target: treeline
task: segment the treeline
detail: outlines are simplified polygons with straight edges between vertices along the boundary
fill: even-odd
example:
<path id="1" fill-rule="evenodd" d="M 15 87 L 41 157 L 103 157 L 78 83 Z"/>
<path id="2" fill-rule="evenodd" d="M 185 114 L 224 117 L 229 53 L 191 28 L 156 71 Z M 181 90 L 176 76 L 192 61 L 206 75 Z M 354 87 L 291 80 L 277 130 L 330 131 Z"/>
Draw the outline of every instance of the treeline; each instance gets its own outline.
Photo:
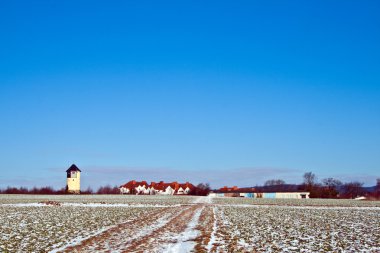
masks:
<path id="1" fill-rule="evenodd" d="M 34 187 L 30 189 L 23 187 L 18 188 L 16 187 L 8 187 L 5 189 L 0 189 L 0 194 L 65 194 L 66 191 L 65 188 L 58 190 L 56 190 L 51 187 L 45 187 L 37 188 L 39 187 Z"/>
<path id="2" fill-rule="evenodd" d="M 68 194 L 65 188 L 60 189 L 56 190 L 51 187 L 34 187 L 30 189 L 23 187 L 18 188 L 16 187 L 8 187 L 5 189 L 0 189 L 0 194 L 29 194 L 52 195 L 59 195 Z M 120 190 L 118 186 L 113 186 L 107 185 L 105 186 L 100 186 L 95 192 L 90 186 L 85 190 L 81 191 L 81 194 L 120 194 Z M 207 196 L 210 191 L 210 187 L 208 183 L 199 183 L 195 188 L 191 190 L 190 195 Z"/>
<path id="3" fill-rule="evenodd" d="M 0 189 L 0 194 L 36 194 L 49 195 L 53 195 L 68 194 L 66 190 L 66 188 L 58 189 L 60 190 L 52 189 L 54 188 L 47 186 L 49 187 L 34 187 L 30 189 L 23 187 L 8 187 L 5 189 Z M 89 187 L 85 190 L 81 191 L 81 194 L 119 194 L 120 192 L 119 188 L 116 186 L 112 187 L 108 185 L 107 186 L 103 186 L 99 187 L 95 192 L 91 187 Z"/>
<path id="4" fill-rule="evenodd" d="M 203 196 L 207 196 L 211 190 L 209 183 L 199 183 L 195 188 L 190 191 L 189 195 Z"/>
<path id="5" fill-rule="evenodd" d="M 310 192 L 310 197 L 315 198 L 347 198 L 352 199 L 358 197 L 364 196 L 370 198 L 380 198 L 380 178 L 377 179 L 376 184 L 373 191 L 369 191 L 364 188 L 362 182 L 357 181 L 353 181 L 344 183 L 337 179 L 331 178 L 326 178 L 318 181 L 317 177 L 313 172 L 308 172 L 304 174 L 304 181 L 302 187 L 306 190 Z"/>
<path id="6" fill-rule="evenodd" d="M 363 183 L 358 181 L 346 182 L 344 183 L 337 179 L 331 178 L 326 178 L 319 181 L 316 175 L 312 172 L 308 172 L 303 175 L 303 183 L 300 185 L 296 185 L 286 184 L 284 180 L 278 179 L 272 179 L 265 182 L 264 186 L 260 186 L 255 188 L 264 191 L 293 191 L 297 190 L 310 192 L 310 198 L 348 198 L 352 199 L 357 197 L 364 196 L 368 198 L 380 199 L 380 177 L 376 181 L 376 186 L 367 188 L 363 187 Z"/>

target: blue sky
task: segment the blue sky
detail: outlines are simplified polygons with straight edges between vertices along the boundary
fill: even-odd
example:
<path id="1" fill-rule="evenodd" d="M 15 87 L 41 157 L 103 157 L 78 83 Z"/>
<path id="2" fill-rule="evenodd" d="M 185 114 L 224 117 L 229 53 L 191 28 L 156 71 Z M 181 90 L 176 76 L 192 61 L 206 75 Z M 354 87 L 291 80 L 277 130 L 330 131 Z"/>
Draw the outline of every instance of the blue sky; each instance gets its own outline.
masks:
<path id="1" fill-rule="evenodd" d="M 334 177 L 347 181 L 356 179 L 368 185 L 375 185 L 375 177 L 380 177 L 380 6 L 378 1 L 224 1 L 134 1 L 115 1 L 109 4 L 102 1 L 1 1 L 0 6 L 0 157 L 1 164 L 0 187 L 11 185 L 51 185 L 59 189 L 65 185 L 65 169 L 75 162 L 83 171 L 83 187 L 123 183 L 131 179 L 209 182 L 215 187 L 226 185 L 253 186 L 274 178 L 281 178 L 290 183 L 300 183 L 304 172 L 313 171 L 319 178 Z"/>

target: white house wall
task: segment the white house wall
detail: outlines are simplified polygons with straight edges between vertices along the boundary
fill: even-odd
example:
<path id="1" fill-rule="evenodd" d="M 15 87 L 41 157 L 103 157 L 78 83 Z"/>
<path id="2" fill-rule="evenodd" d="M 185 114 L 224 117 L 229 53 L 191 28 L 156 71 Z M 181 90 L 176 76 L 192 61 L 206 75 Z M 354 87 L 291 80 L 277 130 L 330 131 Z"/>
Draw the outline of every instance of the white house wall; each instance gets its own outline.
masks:
<path id="1" fill-rule="evenodd" d="M 147 187 L 144 185 L 139 185 L 135 187 L 134 188 L 134 193 L 137 194 L 156 195 L 156 194 L 167 195 L 172 195 L 176 194 L 181 195 L 186 195 L 190 193 L 191 189 L 188 187 L 187 186 L 184 190 L 181 186 L 177 191 L 170 186 L 169 186 L 163 190 L 154 189 L 154 187 Z M 131 192 L 131 190 L 125 187 L 120 187 L 120 193 L 123 194 L 130 194 Z"/>
<path id="2" fill-rule="evenodd" d="M 185 192 L 183 188 L 181 187 L 177 190 L 177 194 L 180 195 L 186 194 L 185 193 Z"/>
<path id="3" fill-rule="evenodd" d="M 127 188 L 123 187 L 120 188 L 120 193 L 123 194 L 129 194 L 130 192 L 131 191 Z"/>
<path id="4" fill-rule="evenodd" d="M 279 192 L 277 193 L 276 194 L 276 198 L 285 199 L 285 198 L 294 199 L 301 199 L 303 194 L 304 196 L 305 194 L 306 198 L 309 198 L 310 193 L 308 192 Z"/>

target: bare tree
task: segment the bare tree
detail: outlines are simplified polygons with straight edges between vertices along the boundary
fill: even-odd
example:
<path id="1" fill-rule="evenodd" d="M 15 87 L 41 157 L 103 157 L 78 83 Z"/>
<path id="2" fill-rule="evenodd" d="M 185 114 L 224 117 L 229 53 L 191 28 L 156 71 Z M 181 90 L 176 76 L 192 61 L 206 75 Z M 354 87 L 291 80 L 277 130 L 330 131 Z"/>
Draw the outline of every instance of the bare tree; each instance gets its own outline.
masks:
<path id="1" fill-rule="evenodd" d="M 209 183 L 201 183 L 199 184 L 193 189 L 192 190 L 190 193 L 191 195 L 195 195 L 206 196 L 208 195 L 211 189 Z"/>
<path id="2" fill-rule="evenodd" d="M 281 179 L 270 179 L 272 180 L 267 180 L 264 185 L 265 186 L 271 186 L 280 185 L 284 185 L 285 183 L 285 181 Z"/>
<path id="3" fill-rule="evenodd" d="M 97 194 L 119 194 L 120 192 L 119 188 L 116 186 L 112 187 L 109 185 L 105 185 L 107 186 L 102 186 L 97 190 Z"/>
<path id="4" fill-rule="evenodd" d="M 376 187 L 375 185 L 375 190 L 372 195 L 376 198 L 378 198 L 379 200 L 380 196 L 380 178 L 377 178 Z"/>
<path id="5" fill-rule="evenodd" d="M 339 193 L 339 189 L 342 185 L 342 182 L 339 180 L 332 178 L 327 178 L 322 180 L 323 189 L 321 191 L 321 197 L 328 198 L 335 198 L 337 197 Z"/>
<path id="6" fill-rule="evenodd" d="M 322 184 L 327 187 L 332 187 L 336 188 L 341 186 L 342 184 L 342 182 L 340 180 L 332 178 L 327 178 L 322 180 Z"/>
<path id="7" fill-rule="evenodd" d="M 303 177 L 304 179 L 304 183 L 305 185 L 311 187 L 309 186 L 314 186 L 316 183 L 317 179 L 314 173 L 310 172 L 306 172 L 308 173 L 305 173 Z"/>
<path id="8" fill-rule="evenodd" d="M 354 198 L 359 196 L 363 194 L 364 194 L 363 183 L 357 182 L 348 182 L 350 183 L 345 183 L 343 186 L 345 196 L 350 198 Z"/>
<path id="9" fill-rule="evenodd" d="M 88 188 L 80 193 L 84 194 L 92 194 L 95 192 L 93 190 L 89 185 Z"/>

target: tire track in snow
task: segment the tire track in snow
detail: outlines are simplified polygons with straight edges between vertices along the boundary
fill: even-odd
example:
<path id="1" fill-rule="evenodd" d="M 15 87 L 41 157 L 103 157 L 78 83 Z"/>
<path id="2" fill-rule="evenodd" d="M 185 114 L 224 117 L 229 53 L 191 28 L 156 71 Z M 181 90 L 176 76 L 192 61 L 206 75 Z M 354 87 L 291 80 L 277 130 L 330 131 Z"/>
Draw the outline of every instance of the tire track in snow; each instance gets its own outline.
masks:
<path id="1" fill-rule="evenodd" d="M 216 253 L 223 252 L 233 252 L 227 246 L 230 239 L 231 239 L 227 232 L 231 227 L 224 215 L 224 213 L 222 209 L 215 206 L 214 205 L 213 210 L 215 219 L 214 222 L 212 235 L 210 241 L 210 242 L 207 246 L 209 252 L 213 253 L 218 252 Z"/>
<path id="2" fill-rule="evenodd" d="M 125 249 L 121 252 L 189 252 L 195 244 L 194 240 L 198 234 L 195 228 L 198 222 L 199 217 L 204 205 L 198 204 L 189 207 L 180 213 L 164 226 L 163 226 L 156 230 L 152 231 L 151 236 L 145 236 L 132 242 L 130 246 Z"/>
<path id="3" fill-rule="evenodd" d="M 170 243 L 163 246 L 162 251 L 162 252 L 175 253 L 185 252 L 189 252 L 194 248 L 195 244 L 195 240 L 199 233 L 199 231 L 195 229 L 198 224 L 200 216 L 204 208 L 203 206 L 201 209 L 197 209 L 194 214 L 192 218 L 188 224 L 186 230 L 181 233 L 174 238 L 177 241 L 174 243 Z"/>
<path id="4" fill-rule="evenodd" d="M 196 244 L 194 248 L 194 252 L 204 253 L 208 252 L 208 251 L 207 247 L 209 243 L 211 238 L 214 220 L 214 217 L 212 212 L 212 208 L 208 205 L 206 205 L 201 214 L 199 220 L 198 225 L 196 228 L 199 232 L 199 234 L 195 240 Z"/>
<path id="5" fill-rule="evenodd" d="M 75 245 L 70 245 L 56 252 L 120 252 L 136 238 L 144 236 L 150 233 L 152 229 L 162 226 L 169 222 L 178 211 L 179 208 L 167 208 L 161 209 L 135 219 L 115 226 L 109 229 L 95 235 L 80 242 Z"/>
<path id="6" fill-rule="evenodd" d="M 99 232 L 93 236 L 65 246 L 54 252 L 153 252 L 189 252 L 193 250 L 201 233 L 199 229 L 203 224 L 199 224 L 201 214 L 208 222 L 207 240 L 198 241 L 203 249 L 207 248 L 211 236 L 215 231 L 210 230 L 215 218 L 215 214 L 209 202 L 211 200 L 203 198 L 197 198 L 196 203 L 185 206 L 167 208 L 163 208 L 133 220 L 112 227 Z"/>
<path id="7" fill-rule="evenodd" d="M 210 236 L 210 240 L 207 246 L 207 252 L 211 252 L 212 249 L 214 244 L 216 241 L 217 224 L 217 220 L 216 213 L 217 208 L 214 206 L 212 210 L 213 216 L 213 225 L 212 232 Z"/>

